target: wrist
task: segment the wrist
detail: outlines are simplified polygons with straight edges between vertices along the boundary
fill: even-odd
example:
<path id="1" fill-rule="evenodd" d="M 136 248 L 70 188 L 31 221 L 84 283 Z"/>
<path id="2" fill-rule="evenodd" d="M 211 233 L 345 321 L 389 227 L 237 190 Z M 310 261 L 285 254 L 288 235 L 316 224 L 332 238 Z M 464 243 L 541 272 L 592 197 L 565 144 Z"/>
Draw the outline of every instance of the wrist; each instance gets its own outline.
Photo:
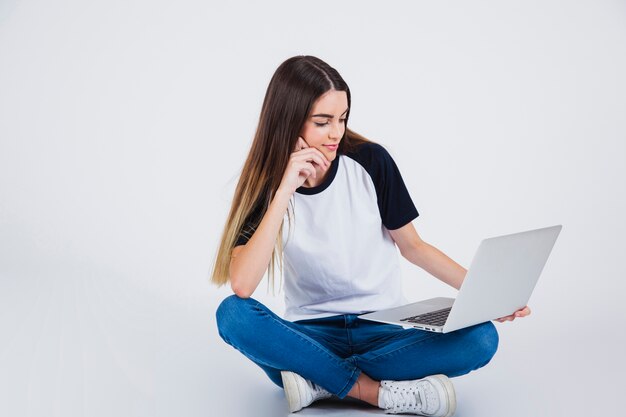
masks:
<path id="1" fill-rule="evenodd" d="M 295 191 L 296 190 L 292 191 L 282 187 L 279 187 L 275 193 L 274 198 L 283 199 L 289 200 Z"/>

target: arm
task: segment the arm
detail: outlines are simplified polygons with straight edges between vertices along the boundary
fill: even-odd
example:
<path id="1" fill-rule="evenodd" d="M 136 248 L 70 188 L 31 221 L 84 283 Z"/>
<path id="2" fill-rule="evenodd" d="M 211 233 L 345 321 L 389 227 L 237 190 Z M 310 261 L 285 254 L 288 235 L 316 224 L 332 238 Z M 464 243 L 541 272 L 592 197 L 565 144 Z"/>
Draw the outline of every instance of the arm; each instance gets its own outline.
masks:
<path id="1" fill-rule="evenodd" d="M 230 265 L 230 276 L 231 288 L 236 295 L 243 298 L 250 297 L 257 287 L 268 267 L 275 244 L 276 238 L 291 196 L 290 192 L 279 189 L 276 193 L 257 229 L 246 244 L 235 247 L 232 251 Z"/>
<path id="2" fill-rule="evenodd" d="M 412 263 L 420 267 L 443 282 L 459 290 L 465 277 L 467 270 L 436 248 L 421 239 L 414 228 L 412 223 L 409 223 L 398 229 L 389 231 L 400 250 L 402 256 Z"/>
<path id="3" fill-rule="evenodd" d="M 412 263 L 422 268 L 437 278 L 459 290 L 466 275 L 467 270 L 455 262 L 436 248 L 422 240 L 417 233 L 411 222 L 396 230 L 389 230 L 392 237 L 399 248 L 402 255 Z M 528 306 L 525 307 L 508 316 L 502 317 L 494 320 L 501 322 L 512 321 L 518 317 L 524 317 L 530 314 L 530 310 Z"/>
<path id="4" fill-rule="evenodd" d="M 290 159 L 280 184 L 271 202 L 260 223 L 246 244 L 237 246 L 231 251 L 230 270 L 230 278 L 231 287 L 235 294 L 242 298 L 248 298 L 253 294 L 268 268 L 275 245 L 276 239 L 291 197 L 309 176 L 317 177 L 315 165 L 322 171 L 327 171 L 330 166 L 330 162 L 326 158 L 317 148 L 309 147 L 303 138 L 299 137 L 296 146 L 297 150 L 290 155 Z"/>

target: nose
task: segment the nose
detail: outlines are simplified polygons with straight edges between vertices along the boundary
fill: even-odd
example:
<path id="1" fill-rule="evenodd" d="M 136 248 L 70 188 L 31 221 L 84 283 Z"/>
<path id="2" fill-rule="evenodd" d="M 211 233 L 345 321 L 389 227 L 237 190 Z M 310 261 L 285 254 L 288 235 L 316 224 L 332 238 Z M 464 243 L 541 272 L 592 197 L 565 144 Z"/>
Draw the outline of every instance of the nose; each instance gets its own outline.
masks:
<path id="1" fill-rule="evenodd" d="M 342 122 L 338 122 L 336 123 L 332 123 L 332 126 L 329 132 L 329 138 L 334 139 L 340 139 L 343 133 L 342 131 L 343 127 L 343 123 Z"/>

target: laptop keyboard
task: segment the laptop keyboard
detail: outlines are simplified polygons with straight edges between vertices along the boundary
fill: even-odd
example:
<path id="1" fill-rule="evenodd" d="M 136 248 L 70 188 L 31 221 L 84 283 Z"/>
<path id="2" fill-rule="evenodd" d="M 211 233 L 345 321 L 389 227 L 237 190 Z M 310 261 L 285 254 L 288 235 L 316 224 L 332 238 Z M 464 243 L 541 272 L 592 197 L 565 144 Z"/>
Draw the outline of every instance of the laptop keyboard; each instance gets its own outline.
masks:
<path id="1" fill-rule="evenodd" d="M 405 321 L 413 323 L 433 325 L 436 326 L 443 326 L 446 321 L 452 307 L 449 307 L 444 309 L 431 312 L 420 315 L 404 318 L 399 321 Z"/>

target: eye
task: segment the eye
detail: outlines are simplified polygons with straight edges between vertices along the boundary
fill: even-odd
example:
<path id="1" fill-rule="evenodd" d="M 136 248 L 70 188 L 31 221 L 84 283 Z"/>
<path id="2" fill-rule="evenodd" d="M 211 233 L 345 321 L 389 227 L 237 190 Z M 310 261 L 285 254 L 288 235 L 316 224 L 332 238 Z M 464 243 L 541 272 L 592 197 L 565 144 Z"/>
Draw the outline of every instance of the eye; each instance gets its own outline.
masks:
<path id="1" fill-rule="evenodd" d="M 320 123 L 314 122 L 316 126 L 321 127 L 325 126 L 329 124 L 329 122 L 325 123 Z M 345 123 L 346 121 L 346 120 L 344 117 L 343 119 L 339 119 L 340 124 L 341 123 Z"/>

